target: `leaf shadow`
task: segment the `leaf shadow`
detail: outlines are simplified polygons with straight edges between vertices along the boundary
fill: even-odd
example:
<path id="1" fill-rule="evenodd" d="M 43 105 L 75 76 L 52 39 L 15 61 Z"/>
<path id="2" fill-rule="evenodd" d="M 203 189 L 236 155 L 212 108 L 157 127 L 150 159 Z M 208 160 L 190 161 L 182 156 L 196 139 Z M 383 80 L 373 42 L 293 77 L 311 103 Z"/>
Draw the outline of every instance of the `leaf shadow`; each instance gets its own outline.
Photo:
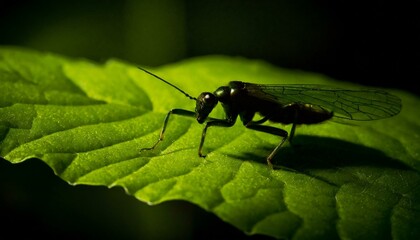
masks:
<path id="1" fill-rule="evenodd" d="M 372 148 L 365 146 L 334 138 L 303 135 L 299 135 L 294 138 L 293 145 L 289 144 L 280 149 L 272 161 L 275 169 L 282 169 L 282 168 L 301 171 L 301 170 L 320 169 L 337 168 L 349 166 L 369 166 L 384 167 L 400 169 L 411 169 L 401 162 L 386 155 L 379 149 Z M 266 155 L 257 154 L 252 152 L 240 152 L 236 154 L 227 154 L 231 157 L 243 160 L 249 160 L 264 164 L 267 164 L 266 158 L 275 146 L 271 147 L 264 146 L 261 150 L 266 151 Z"/>

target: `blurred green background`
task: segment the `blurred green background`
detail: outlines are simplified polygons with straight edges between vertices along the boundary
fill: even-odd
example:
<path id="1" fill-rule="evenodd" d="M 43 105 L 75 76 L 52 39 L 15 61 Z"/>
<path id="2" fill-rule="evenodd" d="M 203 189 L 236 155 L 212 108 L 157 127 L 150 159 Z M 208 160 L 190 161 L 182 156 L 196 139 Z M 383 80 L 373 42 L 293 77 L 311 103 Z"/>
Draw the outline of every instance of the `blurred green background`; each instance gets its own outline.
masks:
<path id="1" fill-rule="evenodd" d="M 408 1 L 391 2 L 373 1 L 331 1 L 223 0 L 203 1 L 181 0 L 95 0 L 31 1 L 1 0 L 0 5 L 0 45 L 20 46 L 103 62 L 110 58 L 117 58 L 137 64 L 155 66 L 171 63 L 187 58 L 211 54 L 219 54 L 261 59 L 281 67 L 318 72 L 339 80 L 350 81 L 373 86 L 399 88 L 418 94 L 420 90 L 417 86 L 419 50 L 419 15 L 414 12 L 416 8 Z M 2 233 L 17 233 L 11 230 L 12 225 L 20 230 L 17 234 L 32 234 L 36 236 L 82 239 L 102 238 L 139 239 L 194 239 L 201 238 L 214 239 L 247 238 L 244 234 L 210 214 L 190 204 L 182 202 L 172 202 L 150 207 L 124 194 L 122 190 L 82 186 L 72 187 L 55 177 L 49 168 L 40 162 L 32 160 L 22 164 L 12 165 L 5 161 L 0 161 L 0 207 L 2 219 L 7 222 L 0 227 Z"/>

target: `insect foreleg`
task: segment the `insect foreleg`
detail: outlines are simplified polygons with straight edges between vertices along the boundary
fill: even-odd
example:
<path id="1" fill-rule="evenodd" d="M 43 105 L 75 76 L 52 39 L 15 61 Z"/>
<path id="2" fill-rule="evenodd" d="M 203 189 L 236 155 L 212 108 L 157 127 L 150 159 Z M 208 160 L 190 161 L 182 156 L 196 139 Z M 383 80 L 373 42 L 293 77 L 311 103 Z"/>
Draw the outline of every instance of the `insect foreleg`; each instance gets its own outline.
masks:
<path id="1" fill-rule="evenodd" d="M 190 117 L 194 117 L 196 116 L 195 112 L 187 110 L 181 109 L 172 109 L 172 110 L 168 112 L 164 120 L 164 123 L 158 140 L 152 147 L 144 148 L 140 149 L 140 152 L 146 150 L 152 150 L 164 139 L 164 135 L 169 119 L 172 114 Z"/>
<path id="2" fill-rule="evenodd" d="M 232 127 L 234 123 L 236 122 L 223 119 L 214 119 L 211 121 L 207 122 L 202 132 L 202 135 L 198 151 L 199 156 L 201 157 L 205 157 L 206 156 L 202 154 L 202 150 L 204 143 L 205 138 L 206 136 L 207 128 L 211 127 L 209 126 L 227 127 Z"/>
<path id="3" fill-rule="evenodd" d="M 277 128 L 269 126 L 255 124 L 255 122 L 251 122 L 246 125 L 245 126 L 250 129 L 263 132 L 268 133 L 282 137 L 282 140 L 270 154 L 267 158 L 267 162 L 268 164 L 272 169 L 273 165 L 271 161 L 281 147 L 287 139 L 288 137 L 288 132 L 282 129 Z"/>

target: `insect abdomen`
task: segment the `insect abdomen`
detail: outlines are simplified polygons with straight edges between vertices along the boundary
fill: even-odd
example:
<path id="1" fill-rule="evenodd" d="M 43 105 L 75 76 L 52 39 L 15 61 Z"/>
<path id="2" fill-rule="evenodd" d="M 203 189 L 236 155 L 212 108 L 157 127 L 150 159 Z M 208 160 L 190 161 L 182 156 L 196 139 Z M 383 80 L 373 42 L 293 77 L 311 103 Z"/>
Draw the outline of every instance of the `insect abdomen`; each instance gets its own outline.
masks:
<path id="1" fill-rule="evenodd" d="M 322 122 L 330 119 L 333 117 L 333 113 L 318 106 L 309 104 L 305 104 L 293 103 L 295 104 L 290 104 L 282 107 L 276 111 L 268 114 L 263 112 L 262 111 L 262 115 L 269 115 L 271 121 L 286 124 L 293 124 L 291 123 L 300 124 L 313 124 Z"/>

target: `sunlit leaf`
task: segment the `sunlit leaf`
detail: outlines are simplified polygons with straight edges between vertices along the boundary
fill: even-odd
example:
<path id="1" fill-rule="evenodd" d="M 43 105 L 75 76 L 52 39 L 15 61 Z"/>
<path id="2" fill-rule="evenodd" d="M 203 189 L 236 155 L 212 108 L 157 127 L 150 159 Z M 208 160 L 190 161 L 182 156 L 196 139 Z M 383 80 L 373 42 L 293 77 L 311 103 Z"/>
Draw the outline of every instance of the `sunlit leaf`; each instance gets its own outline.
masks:
<path id="1" fill-rule="evenodd" d="M 157 141 L 166 113 L 173 108 L 194 109 L 195 103 L 173 88 L 130 65 L 117 60 L 110 60 L 103 65 L 85 60 L 77 60 L 51 54 L 11 48 L 0 48 L 0 155 L 9 162 L 18 163 L 33 158 L 41 159 L 52 168 L 57 176 L 74 185 L 80 184 L 122 187 L 131 195 L 142 201 L 152 204 L 177 199 L 191 202 L 215 214 L 225 221 L 250 234 L 260 233 L 278 238 L 313 239 L 339 238 L 348 239 L 414 239 L 420 236 L 420 133 L 420 99 L 403 91 L 388 90 L 402 98 L 404 108 L 398 116 L 381 120 L 362 122 L 326 122 L 321 124 L 297 127 L 295 141 L 295 146 L 286 145 L 274 158 L 275 170 L 268 168 L 265 158 L 280 141 L 277 137 L 247 129 L 239 122 L 232 128 L 212 128 L 208 130 L 204 151 L 209 154 L 205 159 L 198 157 L 197 152 L 203 126 L 194 120 L 180 116 L 171 117 L 163 142 L 155 150 L 139 152 L 141 148 L 150 147 Z M 188 60 L 150 70 L 194 96 L 205 91 L 212 91 L 232 80 L 238 80 L 262 84 L 273 83 L 298 83 L 334 85 L 345 88 L 358 86 L 332 80 L 320 75 L 276 68 L 264 62 L 223 56 L 207 56 Z M 220 105 L 211 116 L 220 118 L 224 116 Z M 272 125 L 289 130 L 291 126 Z"/>

